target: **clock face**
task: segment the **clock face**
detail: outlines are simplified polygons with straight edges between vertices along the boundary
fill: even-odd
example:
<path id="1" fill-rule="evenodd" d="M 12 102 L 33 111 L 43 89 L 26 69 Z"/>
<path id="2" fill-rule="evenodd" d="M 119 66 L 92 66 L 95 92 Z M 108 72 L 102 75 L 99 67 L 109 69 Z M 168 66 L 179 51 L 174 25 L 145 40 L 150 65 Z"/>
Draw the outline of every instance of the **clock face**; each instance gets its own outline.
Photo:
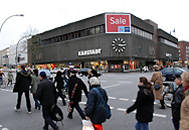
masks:
<path id="1" fill-rule="evenodd" d="M 123 53 L 126 48 L 126 41 L 124 39 L 120 38 L 115 38 L 112 42 L 112 48 L 114 51 L 119 53 Z"/>

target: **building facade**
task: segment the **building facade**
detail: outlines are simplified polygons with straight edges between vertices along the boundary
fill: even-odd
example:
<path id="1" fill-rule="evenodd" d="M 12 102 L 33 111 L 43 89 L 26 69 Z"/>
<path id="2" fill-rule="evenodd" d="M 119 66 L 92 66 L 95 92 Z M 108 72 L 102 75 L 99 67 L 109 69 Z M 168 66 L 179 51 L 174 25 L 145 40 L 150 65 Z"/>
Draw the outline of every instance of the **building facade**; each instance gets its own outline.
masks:
<path id="1" fill-rule="evenodd" d="M 178 49 L 177 45 L 178 39 L 167 33 L 161 29 L 159 29 L 157 24 L 150 20 L 143 20 L 137 17 L 132 14 L 126 13 L 104 13 L 98 15 L 59 27 L 34 36 L 28 41 L 28 60 L 30 64 L 35 64 L 60 63 L 78 65 L 81 67 L 89 67 L 93 66 L 99 69 L 104 69 L 110 71 L 124 71 L 130 69 L 135 69 L 142 65 L 153 65 L 155 61 L 159 60 L 162 64 L 166 64 L 166 61 L 171 60 L 178 60 Z"/>
<path id="2" fill-rule="evenodd" d="M 0 67 L 5 67 L 9 66 L 9 48 L 6 48 L 0 51 Z"/>
<path id="3" fill-rule="evenodd" d="M 28 64 L 28 53 L 27 49 L 28 51 L 27 42 L 28 41 L 24 40 L 17 45 L 16 44 L 14 45 L 10 45 L 9 61 L 9 65 L 11 66 L 15 66 L 16 64 L 19 65 L 24 64 Z M 19 61 L 17 60 L 16 62 L 16 45 L 17 47 L 17 57 L 19 57 Z"/>
<path id="4" fill-rule="evenodd" d="M 183 64 L 181 65 L 183 65 L 187 64 L 188 66 L 189 62 L 189 42 L 185 41 L 180 41 L 178 42 L 179 52 L 179 62 Z"/>

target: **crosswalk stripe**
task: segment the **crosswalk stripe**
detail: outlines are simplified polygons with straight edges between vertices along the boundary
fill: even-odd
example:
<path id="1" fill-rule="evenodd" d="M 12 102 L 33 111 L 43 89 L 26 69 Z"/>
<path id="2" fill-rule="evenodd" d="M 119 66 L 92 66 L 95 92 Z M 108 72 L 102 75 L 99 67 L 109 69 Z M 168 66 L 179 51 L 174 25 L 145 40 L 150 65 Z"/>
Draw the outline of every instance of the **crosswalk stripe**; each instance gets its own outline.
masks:
<path id="1" fill-rule="evenodd" d="M 120 101 L 128 101 L 130 99 L 123 98 L 119 98 Z"/>

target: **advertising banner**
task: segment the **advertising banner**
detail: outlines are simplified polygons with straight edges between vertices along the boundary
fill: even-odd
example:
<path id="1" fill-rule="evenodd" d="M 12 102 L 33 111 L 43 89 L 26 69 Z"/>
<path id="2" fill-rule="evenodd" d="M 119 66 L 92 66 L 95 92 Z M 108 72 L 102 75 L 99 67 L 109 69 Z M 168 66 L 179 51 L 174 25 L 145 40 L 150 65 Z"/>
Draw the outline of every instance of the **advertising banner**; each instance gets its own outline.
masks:
<path id="1" fill-rule="evenodd" d="M 130 14 L 105 14 L 105 25 L 106 33 L 131 33 L 131 19 Z"/>

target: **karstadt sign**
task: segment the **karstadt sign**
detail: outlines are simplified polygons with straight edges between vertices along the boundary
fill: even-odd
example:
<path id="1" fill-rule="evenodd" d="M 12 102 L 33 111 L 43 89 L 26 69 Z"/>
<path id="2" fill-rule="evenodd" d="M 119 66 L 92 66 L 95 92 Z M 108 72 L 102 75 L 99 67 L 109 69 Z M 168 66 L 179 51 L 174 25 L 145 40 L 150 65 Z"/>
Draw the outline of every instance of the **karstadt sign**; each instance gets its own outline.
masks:
<path id="1" fill-rule="evenodd" d="M 131 18 L 130 14 L 105 14 L 105 23 L 106 33 L 131 33 Z"/>
<path id="2" fill-rule="evenodd" d="M 84 50 L 78 51 L 78 56 L 82 56 L 95 55 L 101 54 L 102 49 L 92 49 L 88 50 Z"/>

